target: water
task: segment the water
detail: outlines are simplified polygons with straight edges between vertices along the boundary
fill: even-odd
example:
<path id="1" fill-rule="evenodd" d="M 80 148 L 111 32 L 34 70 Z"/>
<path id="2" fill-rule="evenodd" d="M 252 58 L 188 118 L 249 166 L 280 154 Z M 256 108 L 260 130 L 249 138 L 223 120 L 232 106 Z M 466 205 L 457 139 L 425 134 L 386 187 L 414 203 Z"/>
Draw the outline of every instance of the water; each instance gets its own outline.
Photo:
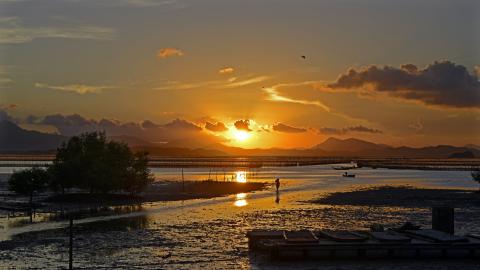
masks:
<path id="1" fill-rule="evenodd" d="M 410 220 L 428 227 L 430 223 L 430 208 L 339 206 L 310 204 L 308 200 L 336 191 L 343 191 L 361 187 L 377 185 L 410 185 L 419 187 L 477 189 L 477 185 L 470 177 L 469 172 L 453 171 L 429 171 L 370 169 L 364 168 L 353 171 L 357 178 L 341 178 L 342 171 L 332 170 L 330 166 L 320 166 L 264 168 L 251 171 L 212 170 L 199 168 L 183 169 L 186 180 L 203 180 L 208 178 L 221 180 L 272 181 L 277 177 L 281 179 L 281 191 L 277 198 L 273 186 L 267 190 L 212 199 L 154 203 L 122 209 L 100 216 L 91 215 L 76 221 L 75 246 L 75 266 L 82 268 L 145 269 L 159 268 L 166 269 L 286 269 L 300 266 L 306 269 L 451 269 L 461 267 L 475 270 L 476 264 L 467 261 L 457 262 L 365 262 L 359 263 L 345 262 L 307 263 L 298 264 L 270 262 L 249 254 L 245 234 L 247 230 L 255 228 L 286 229 L 316 229 L 320 228 L 359 229 L 366 228 L 372 223 L 381 223 L 392 226 Z M 68 247 L 65 221 L 58 221 L 39 215 L 33 224 L 26 221 L 27 217 L 8 218 L 1 217 L 0 237 L 6 241 L 0 243 L 0 269 L 12 268 L 19 269 L 40 267 L 46 269 L 57 269 L 68 265 Z M 459 233 L 470 231 L 480 233 L 480 210 L 473 208 L 456 210 L 456 228 Z M 181 169 L 154 168 L 153 172 L 158 180 L 181 180 Z"/>

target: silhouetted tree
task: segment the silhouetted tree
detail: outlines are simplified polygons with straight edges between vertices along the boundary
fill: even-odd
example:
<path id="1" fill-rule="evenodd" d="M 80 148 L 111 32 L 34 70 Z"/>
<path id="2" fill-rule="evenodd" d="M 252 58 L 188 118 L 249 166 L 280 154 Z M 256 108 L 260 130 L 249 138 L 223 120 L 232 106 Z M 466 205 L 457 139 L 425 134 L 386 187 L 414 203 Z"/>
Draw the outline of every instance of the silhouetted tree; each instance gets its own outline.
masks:
<path id="1" fill-rule="evenodd" d="M 92 193 L 97 192 L 106 193 L 112 191 L 122 190 L 132 193 L 136 193 L 144 189 L 153 179 L 148 168 L 148 157 L 146 153 L 133 154 L 126 143 L 111 141 L 107 141 L 105 133 L 99 132 L 91 132 L 72 137 L 69 141 L 65 143 L 58 149 L 56 157 L 52 165 L 49 170 L 52 176 L 51 184 L 53 189 L 65 191 L 65 189 L 75 187 L 88 190 Z"/>
<path id="2" fill-rule="evenodd" d="M 38 167 L 33 167 L 33 168 L 25 170 L 14 172 L 10 177 L 8 181 L 8 188 L 16 193 L 24 195 L 29 196 L 29 200 L 30 204 L 32 203 L 34 194 L 42 191 L 46 189 L 48 184 L 49 176 L 46 170 Z"/>
<path id="3" fill-rule="evenodd" d="M 480 169 L 479 171 L 475 171 L 471 172 L 472 179 L 480 184 Z M 479 187 L 479 191 L 480 193 L 480 189 Z"/>

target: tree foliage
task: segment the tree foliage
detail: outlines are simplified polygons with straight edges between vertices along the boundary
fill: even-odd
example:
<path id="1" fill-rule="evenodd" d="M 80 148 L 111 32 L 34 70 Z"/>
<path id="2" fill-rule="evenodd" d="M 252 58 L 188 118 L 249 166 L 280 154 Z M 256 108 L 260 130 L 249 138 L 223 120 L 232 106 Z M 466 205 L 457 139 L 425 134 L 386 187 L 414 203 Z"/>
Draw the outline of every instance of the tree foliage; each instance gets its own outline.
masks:
<path id="1" fill-rule="evenodd" d="M 30 197 L 30 202 L 32 202 L 33 197 L 35 193 L 40 192 L 46 189 L 48 184 L 49 176 L 46 170 L 37 167 L 33 167 L 33 168 L 25 170 L 14 172 L 9 179 L 8 184 L 8 188 L 16 193 L 25 195 Z"/>
<path id="2" fill-rule="evenodd" d="M 132 194 L 142 191 L 147 185 L 153 181 L 148 165 L 148 157 L 147 153 L 132 153 L 127 144 L 113 141 L 108 141 L 104 133 L 98 132 L 91 132 L 72 137 L 70 140 L 62 144 L 58 149 L 56 157 L 52 164 L 48 170 L 51 176 L 51 187 L 55 190 L 60 190 L 64 193 L 66 189 L 77 188 L 87 190 L 91 193 L 105 193 L 113 191 L 124 191 Z"/>

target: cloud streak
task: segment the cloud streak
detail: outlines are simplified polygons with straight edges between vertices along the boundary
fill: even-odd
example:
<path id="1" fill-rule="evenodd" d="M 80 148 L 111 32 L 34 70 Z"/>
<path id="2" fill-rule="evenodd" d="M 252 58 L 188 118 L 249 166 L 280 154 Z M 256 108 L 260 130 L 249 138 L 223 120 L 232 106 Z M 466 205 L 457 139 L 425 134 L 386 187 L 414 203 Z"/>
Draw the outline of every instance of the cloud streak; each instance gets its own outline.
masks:
<path id="1" fill-rule="evenodd" d="M 327 112 L 330 112 L 331 108 L 320 101 L 315 101 L 300 99 L 291 98 L 284 95 L 279 92 L 278 89 L 282 87 L 289 86 L 290 86 L 312 85 L 314 83 L 312 82 L 302 82 L 304 83 L 296 84 L 281 84 L 270 87 L 263 87 L 262 90 L 269 96 L 265 99 L 267 100 L 277 102 L 293 103 L 298 104 L 309 105 L 316 106 L 321 108 Z"/>
<path id="2" fill-rule="evenodd" d="M 257 84 L 264 81 L 269 79 L 269 76 L 249 76 L 251 77 L 235 78 L 232 80 L 216 80 L 204 81 L 188 83 L 172 81 L 165 83 L 165 85 L 155 88 L 158 90 L 181 90 L 200 89 L 204 88 L 217 89 L 230 89 L 242 87 Z"/>
<path id="3" fill-rule="evenodd" d="M 115 30 L 111 28 L 95 26 L 83 26 L 61 27 L 29 27 L 22 25 L 21 20 L 17 17 L 4 17 L 0 19 L 0 44 L 17 44 L 30 42 L 36 39 L 43 38 L 83 39 L 88 40 L 113 40 L 115 35 Z"/>
<path id="4" fill-rule="evenodd" d="M 290 126 L 282 123 L 278 123 L 274 125 L 273 125 L 272 129 L 275 131 L 279 132 L 288 133 L 302 133 L 307 131 L 307 129 Z"/>
<path id="5" fill-rule="evenodd" d="M 40 88 L 55 90 L 61 91 L 70 92 L 82 95 L 87 94 L 96 94 L 100 93 L 104 90 L 114 88 L 111 86 L 97 86 L 78 84 L 71 84 L 67 85 L 59 86 L 50 85 L 42 83 L 35 83 L 35 87 Z"/>
<path id="6" fill-rule="evenodd" d="M 341 128 L 323 127 L 318 130 L 321 133 L 325 135 L 343 135 L 348 134 L 353 132 L 364 133 L 379 134 L 383 133 L 383 131 L 376 129 L 367 127 L 360 125 L 356 126 L 354 126 Z"/>

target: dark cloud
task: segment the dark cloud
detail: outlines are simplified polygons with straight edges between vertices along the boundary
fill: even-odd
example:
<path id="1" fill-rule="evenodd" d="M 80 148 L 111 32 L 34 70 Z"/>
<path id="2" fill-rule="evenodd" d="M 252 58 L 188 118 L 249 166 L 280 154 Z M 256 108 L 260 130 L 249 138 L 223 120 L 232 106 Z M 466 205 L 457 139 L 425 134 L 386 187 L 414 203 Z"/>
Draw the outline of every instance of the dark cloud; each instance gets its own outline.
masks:
<path id="1" fill-rule="evenodd" d="M 380 130 L 371 128 L 360 125 L 356 126 L 355 126 L 340 128 L 323 127 L 319 129 L 319 132 L 326 135 L 344 135 L 352 132 L 356 132 L 377 134 L 384 133 Z"/>
<path id="2" fill-rule="evenodd" d="M 219 139 L 214 136 L 210 137 L 202 133 L 202 128 L 188 121 L 181 119 L 176 119 L 163 125 L 155 123 L 149 120 L 146 120 L 140 123 L 131 122 L 123 123 L 116 120 L 102 119 L 98 121 L 85 118 L 77 114 L 69 115 L 53 114 L 55 115 L 48 115 L 42 118 L 31 116 L 32 122 L 36 124 L 49 125 L 55 127 L 61 135 L 70 136 L 77 135 L 83 132 L 90 131 L 105 131 L 108 136 L 119 136 L 124 135 L 136 137 L 143 140 L 151 142 L 161 142 L 163 143 L 176 141 L 191 142 L 196 145 L 182 145 L 185 147 L 197 147 L 209 144 L 216 143 Z"/>
<path id="3" fill-rule="evenodd" d="M 307 130 L 303 128 L 299 128 L 286 125 L 281 123 L 276 123 L 278 124 L 273 125 L 273 127 L 272 127 L 274 131 L 288 133 L 302 133 L 307 131 Z"/>
<path id="4" fill-rule="evenodd" d="M 372 91 L 386 93 L 392 96 L 410 100 L 417 100 L 429 105 L 435 105 L 460 108 L 476 108 L 480 107 L 480 83 L 476 74 L 470 74 L 468 70 L 463 66 L 447 61 L 440 61 L 429 65 L 423 69 L 418 69 L 418 67 L 412 64 L 403 65 L 399 68 L 389 66 L 379 67 L 373 65 L 360 70 L 350 69 L 347 73 L 340 76 L 336 82 L 328 85 L 329 88 L 336 89 L 353 89 L 365 87 L 370 87 Z"/>
<path id="5" fill-rule="evenodd" d="M 216 122 L 218 123 L 214 124 L 210 122 L 206 122 L 205 125 L 205 129 L 215 132 L 223 132 L 228 130 L 228 129 L 225 124 L 221 122 Z"/>
<path id="6" fill-rule="evenodd" d="M 164 125 L 164 127 L 173 129 L 182 130 L 198 131 L 202 130 L 202 128 L 192 123 L 182 119 L 176 119 L 171 122 Z"/>
<path id="7" fill-rule="evenodd" d="M 239 120 L 235 122 L 234 125 L 235 126 L 237 130 L 252 131 L 249 126 L 250 124 L 249 120 Z"/>
<path id="8" fill-rule="evenodd" d="M 146 129 L 149 129 L 158 127 L 158 125 L 149 120 L 146 120 L 142 122 L 141 126 Z"/>

